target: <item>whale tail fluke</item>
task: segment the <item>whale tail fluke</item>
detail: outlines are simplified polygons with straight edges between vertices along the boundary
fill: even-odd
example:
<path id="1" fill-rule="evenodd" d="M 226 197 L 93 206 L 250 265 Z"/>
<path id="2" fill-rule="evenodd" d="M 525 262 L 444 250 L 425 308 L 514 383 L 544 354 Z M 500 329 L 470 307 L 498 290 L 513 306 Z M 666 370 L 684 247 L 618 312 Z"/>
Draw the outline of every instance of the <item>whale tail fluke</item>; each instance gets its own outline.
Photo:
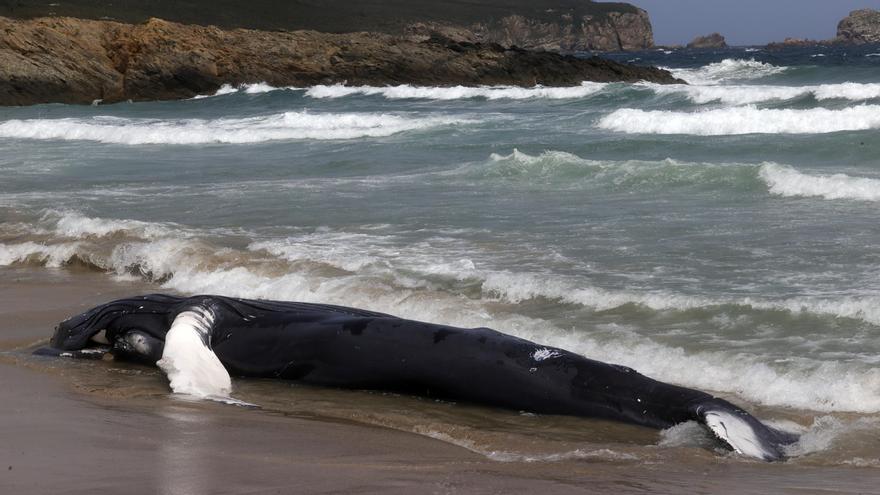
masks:
<path id="1" fill-rule="evenodd" d="M 738 453 L 767 461 L 777 461 L 785 458 L 784 446 L 794 443 L 798 440 L 797 435 L 775 429 L 766 425 L 753 416 L 732 404 L 720 399 L 714 399 L 698 404 L 694 411 L 699 421 L 707 426 L 716 436 Z"/>

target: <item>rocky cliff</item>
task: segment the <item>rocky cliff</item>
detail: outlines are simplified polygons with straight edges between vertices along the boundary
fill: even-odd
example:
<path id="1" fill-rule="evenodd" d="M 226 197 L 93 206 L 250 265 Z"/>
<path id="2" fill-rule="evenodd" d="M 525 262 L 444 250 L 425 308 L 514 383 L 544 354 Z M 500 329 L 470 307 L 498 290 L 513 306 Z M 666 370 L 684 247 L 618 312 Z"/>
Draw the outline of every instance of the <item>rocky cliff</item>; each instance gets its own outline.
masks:
<path id="1" fill-rule="evenodd" d="M 434 32 L 438 32 L 455 37 L 464 41 L 497 43 L 506 47 L 516 46 L 527 49 L 570 52 L 575 51 L 615 51 L 648 49 L 654 46 L 652 26 L 646 12 L 639 9 L 633 12 L 612 12 L 602 16 L 587 15 L 576 17 L 569 13 L 560 13 L 557 19 L 540 20 L 520 15 L 510 15 L 493 22 L 461 26 L 444 23 L 416 23 L 406 27 L 406 33 L 427 36 Z"/>
<path id="2" fill-rule="evenodd" d="M 880 11 L 869 9 L 852 11 L 849 16 L 840 21 L 837 30 L 837 37 L 835 41 L 842 43 L 861 44 L 876 43 L 880 43 Z"/>
<path id="3" fill-rule="evenodd" d="M 456 39 L 473 42 L 494 42 L 507 46 L 559 51 L 586 50 L 635 50 L 654 47 L 652 27 L 646 11 L 624 3 L 593 2 L 589 0 L 250 0 L 187 0 L 66 0 L 59 2 L 40 0 L 0 0 L 0 16 L 23 18 L 61 16 L 140 23 L 155 17 L 177 22 L 233 28 L 245 28 L 265 30 L 313 30 L 332 33 L 367 31 L 398 35 L 405 33 L 428 36 L 433 32 L 457 32 Z"/>
<path id="4" fill-rule="evenodd" d="M 576 85 L 583 81 L 651 81 L 665 83 L 680 82 L 662 69 L 633 66 L 596 58 L 582 59 L 555 53 L 508 49 L 496 44 L 460 42 L 436 35 L 421 40 L 378 33 L 329 34 L 312 31 L 276 32 L 187 25 L 154 19 L 138 24 L 53 17 L 28 20 L 14 20 L 0 17 L 0 104 L 19 105 L 48 102 L 89 103 L 94 100 L 115 101 L 183 98 L 215 91 L 224 83 L 235 84 L 265 82 L 277 86 L 302 86 L 337 83 L 383 85 L 408 83 L 422 85 Z"/>

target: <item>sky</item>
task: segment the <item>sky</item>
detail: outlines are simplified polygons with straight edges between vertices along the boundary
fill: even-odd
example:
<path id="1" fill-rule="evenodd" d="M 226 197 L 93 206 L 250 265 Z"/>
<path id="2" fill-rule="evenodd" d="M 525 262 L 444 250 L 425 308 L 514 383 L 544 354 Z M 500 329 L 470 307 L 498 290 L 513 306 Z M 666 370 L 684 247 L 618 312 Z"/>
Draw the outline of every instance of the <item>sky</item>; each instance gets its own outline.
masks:
<path id="1" fill-rule="evenodd" d="M 654 30 L 655 42 L 662 45 L 685 44 L 697 36 L 717 32 L 723 34 L 730 45 L 759 45 L 774 41 L 781 41 L 787 37 L 819 39 L 827 39 L 835 37 L 837 23 L 853 10 L 864 8 L 880 9 L 880 0 L 621 0 L 645 9 L 649 13 Z"/>

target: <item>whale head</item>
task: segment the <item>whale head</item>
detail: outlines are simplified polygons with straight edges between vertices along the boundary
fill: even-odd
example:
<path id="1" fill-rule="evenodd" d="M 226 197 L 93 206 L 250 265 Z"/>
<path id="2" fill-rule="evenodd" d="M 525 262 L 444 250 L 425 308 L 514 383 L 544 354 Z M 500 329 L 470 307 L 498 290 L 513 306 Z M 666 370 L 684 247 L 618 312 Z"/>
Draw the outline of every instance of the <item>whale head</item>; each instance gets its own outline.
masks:
<path id="1" fill-rule="evenodd" d="M 115 300 L 95 307 L 87 311 L 64 320 L 56 326 L 54 334 L 50 342 L 52 347 L 61 350 L 81 350 L 90 346 L 101 332 L 105 332 L 106 340 L 112 342 L 118 337 L 123 337 L 123 333 L 137 332 L 144 336 L 162 340 L 183 298 L 159 294 L 151 294 L 131 298 Z"/>

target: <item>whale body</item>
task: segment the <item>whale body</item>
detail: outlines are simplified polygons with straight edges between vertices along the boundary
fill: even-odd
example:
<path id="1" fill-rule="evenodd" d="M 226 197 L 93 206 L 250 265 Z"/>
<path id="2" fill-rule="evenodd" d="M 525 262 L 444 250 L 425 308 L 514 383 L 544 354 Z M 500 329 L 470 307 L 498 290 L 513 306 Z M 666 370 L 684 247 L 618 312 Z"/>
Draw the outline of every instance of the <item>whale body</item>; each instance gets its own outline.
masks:
<path id="1" fill-rule="evenodd" d="M 543 414 L 559 414 L 616 420 L 659 429 L 694 420 L 706 426 L 723 442 L 741 454 L 769 461 L 784 458 L 784 446 L 797 440 L 794 435 L 771 428 L 737 406 L 704 392 L 654 380 L 627 367 L 596 361 L 560 348 L 545 346 L 487 328 L 461 328 L 406 319 L 361 309 L 321 304 L 241 299 L 218 296 L 180 297 L 156 294 L 112 301 L 65 320 L 57 326 L 49 348 L 38 349 L 37 354 L 94 358 L 102 343 L 115 358 L 159 365 L 168 376 L 173 391 L 204 397 L 225 396 L 231 392 L 230 376 L 274 378 L 325 386 L 384 390 L 471 402 Z"/>

